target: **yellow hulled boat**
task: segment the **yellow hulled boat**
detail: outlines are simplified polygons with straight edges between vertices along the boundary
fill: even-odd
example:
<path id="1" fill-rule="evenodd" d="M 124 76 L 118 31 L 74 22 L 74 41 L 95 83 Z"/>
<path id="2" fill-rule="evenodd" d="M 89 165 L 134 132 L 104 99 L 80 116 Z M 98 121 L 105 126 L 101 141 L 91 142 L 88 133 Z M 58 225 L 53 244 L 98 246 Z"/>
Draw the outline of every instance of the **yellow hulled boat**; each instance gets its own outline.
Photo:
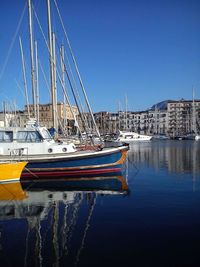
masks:
<path id="1" fill-rule="evenodd" d="M 10 182 L 19 181 L 21 176 L 21 174 L 24 168 L 27 163 L 28 162 L 11 162 L 7 163 L 7 162 L 5 163 L 0 163 L 0 183 L 5 182 Z"/>

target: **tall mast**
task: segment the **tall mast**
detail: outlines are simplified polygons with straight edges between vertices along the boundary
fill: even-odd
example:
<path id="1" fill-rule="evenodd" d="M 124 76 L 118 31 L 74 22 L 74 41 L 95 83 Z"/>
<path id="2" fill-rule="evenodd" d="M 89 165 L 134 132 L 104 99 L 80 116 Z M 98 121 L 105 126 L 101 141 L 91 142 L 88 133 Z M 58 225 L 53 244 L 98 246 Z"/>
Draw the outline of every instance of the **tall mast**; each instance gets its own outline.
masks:
<path id="1" fill-rule="evenodd" d="M 65 75 L 64 60 L 64 45 L 62 45 L 61 48 L 61 63 L 62 77 L 62 81 L 64 88 L 65 86 Z M 66 106 L 66 98 L 63 92 L 63 114 L 64 120 L 63 118 L 64 129 L 66 130 L 67 128 L 66 129 L 67 125 L 67 121 Z M 69 131 L 65 131 L 65 132 L 69 133 L 67 132 Z"/>
<path id="2" fill-rule="evenodd" d="M 120 105 L 121 107 L 120 100 L 118 104 L 119 110 L 118 115 L 119 121 L 119 125 L 118 126 L 120 132 L 121 123 L 120 118 L 120 112 L 121 114 L 120 109 Z"/>
<path id="3" fill-rule="evenodd" d="M 76 72 L 77 73 L 80 84 L 86 103 L 87 106 L 94 126 L 97 134 L 100 140 L 102 141 L 102 139 L 100 135 L 99 130 L 95 121 L 93 113 L 90 105 L 89 102 L 81 77 L 77 64 L 77 63 L 74 56 L 71 45 L 68 38 L 67 33 L 64 26 L 58 6 L 56 0 L 54 0 L 55 5 L 59 16 L 60 20 L 65 36 L 69 49 Z M 50 0 L 46 0 L 48 1 Z"/>
<path id="4" fill-rule="evenodd" d="M 55 34 L 53 31 L 52 39 L 53 37 L 52 41 L 53 49 L 53 69 L 54 77 L 53 75 L 54 83 L 54 102 L 55 118 L 55 129 L 58 129 L 58 121 L 59 117 L 58 119 L 57 103 L 57 93 L 56 80 L 57 82 L 56 71 L 57 71 L 56 68 L 57 68 L 56 65 L 56 43 Z"/>
<path id="5" fill-rule="evenodd" d="M 36 108 L 37 120 L 38 125 L 39 123 L 39 83 L 38 68 L 38 54 L 37 41 L 35 41 L 35 56 L 36 72 Z"/>
<path id="6" fill-rule="evenodd" d="M 195 99 L 194 86 L 192 89 L 193 102 L 192 103 L 192 129 L 196 135 L 196 112 L 195 103 Z"/>
<path id="7" fill-rule="evenodd" d="M 31 63 L 31 72 L 32 88 L 32 97 L 34 112 L 34 117 L 36 117 L 36 104 L 35 87 L 35 75 L 34 58 L 33 42 L 33 38 L 32 23 L 32 11 L 31 0 L 28 0 L 29 22 L 29 27 L 30 43 L 30 47 Z"/>
<path id="8" fill-rule="evenodd" d="M 29 120 L 30 118 L 30 111 L 29 107 L 28 94 L 27 84 L 25 71 L 24 56 L 22 44 L 21 39 L 21 37 L 19 37 L 20 47 L 21 54 L 22 60 L 22 67 L 23 71 L 24 83 L 25 93 L 27 108 L 28 114 Z"/>
<path id="9" fill-rule="evenodd" d="M 50 63 L 50 71 L 51 85 L 51 89 L 52 107 L 52 113 L 53 127 L 56 128 L 56 118 L 55 95 L 55 84 L 54 73 L 53 52 L 52 37 L 51 20 L 50 6 L 50 2 L 51 1 L 47 0 L 47 6 L 48 24 L 48 29 L 49 45 Z"/>
<path id="10" fill-rule="evenodd" d="M 5 101 L 3 101 L 3 105 L 4 119 L 4 127 L 8 126 L 6 124 L 6 105 Z"/>
<path id="11" fill-rule="evenodd" d="M 127 117 L 127 104 L 128 106 L 127 101 L 127 95 L 125 95 L 125 122 L 126 132 L 128 130 Z"/>

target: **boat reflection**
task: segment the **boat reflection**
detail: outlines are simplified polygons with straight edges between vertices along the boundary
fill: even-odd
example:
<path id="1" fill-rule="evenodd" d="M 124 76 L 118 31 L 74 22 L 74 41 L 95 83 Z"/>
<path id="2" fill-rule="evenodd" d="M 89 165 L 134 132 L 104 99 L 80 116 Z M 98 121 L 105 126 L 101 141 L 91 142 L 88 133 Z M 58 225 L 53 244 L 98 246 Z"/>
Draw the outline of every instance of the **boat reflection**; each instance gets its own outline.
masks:
<path id="1" fill-rule="evenodd" d="M 16 183 L 0 184 L 0 234 L 1 260 L 2 266 L 60 266 L 65 265 L 74 266 L 80 263 L 80 258 L 86 239 L 94 209 L 98 200 L 104 196 L 108 202 L 108 197 L 126 195 L 128 191 L 128 186 L 124 177 L 120 175 L 114 176 L 88 177 L 56 180 L 24 181 Z M 20 241 L 20 249 L 16 249 L 19 245 Z M 12 257 L 7 257 L 7 255 L 12 255 Z"/>
<path id="2" fill-rule="evenodd" d="M 2 203 L 2 201 L 9 201 L 18 200 L 22 200 L 27 198 L 27 196 L 26 192 L 22 189 L 21 184 L 18 180 L 17 182 L 7 183 L 1 183 L 0 186 L 0 203 Z"/>
<path id="3" fill-rule="evenodd" d="M 55 180 L 51 178 L 50 180 L 44 179 L 36 180 L 30 179 L 32 180 L 22 180 L 21 185 L 24 190 L 33 191 L 39 190 L 60 191 L 76 191 L 74 192 L 83 191 L 94 191 L 95 193 L 114 194 L 118 194 L 126 192 L 128 188 L 126 181 L 120 172 L 114 175 L 112 174 L 104 176 L 103 175 L 99 176 L 82 177 L 78 176 L 79 177 L 65 178 L 67 179 L 60 178 Z"/>

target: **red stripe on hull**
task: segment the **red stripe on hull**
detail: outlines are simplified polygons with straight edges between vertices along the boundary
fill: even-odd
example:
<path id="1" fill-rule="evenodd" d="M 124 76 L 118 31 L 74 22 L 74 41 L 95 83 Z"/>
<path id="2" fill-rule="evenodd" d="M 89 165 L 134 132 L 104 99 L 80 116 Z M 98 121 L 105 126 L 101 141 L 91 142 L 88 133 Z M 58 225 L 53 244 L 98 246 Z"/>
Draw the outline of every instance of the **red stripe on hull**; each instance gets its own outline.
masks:
<path id="1" fill-rule="evenodd" d="M 107 173 L 113 173 L 121 171 L 121 168 L 108 168 L 106 169 L 98 169 L 92 170 L 94 169 L 88 170 L 82 170 L 64 171 L 60 171 L 56 172 L 52 171 L 32 172 L 23 172 L 21 176 L 22 179 L 30 178 L 30 177 L 34 179 L 35 178 L 40 178 L 44 177 L 48 178 L 61 177 L 67 177 L 87 175 L 91 175 Z"/>

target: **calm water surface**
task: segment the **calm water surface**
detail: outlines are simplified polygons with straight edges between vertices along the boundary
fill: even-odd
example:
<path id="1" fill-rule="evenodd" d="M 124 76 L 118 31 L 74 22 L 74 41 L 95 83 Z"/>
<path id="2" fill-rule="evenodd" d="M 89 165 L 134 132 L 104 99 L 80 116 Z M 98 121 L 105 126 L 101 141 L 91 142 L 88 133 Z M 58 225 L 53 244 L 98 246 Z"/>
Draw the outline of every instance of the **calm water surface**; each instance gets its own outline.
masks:
<path id="1" fill-rule="evenodd" d="M 171 266 L 200 266 L 200 255 L 199 251 L 200 237 L 200 142 L 184 141 L 153 141 L 131 145 L 126 166 L 122 174 L 98 178 L 97 176 L 89 183 L 86 178 L 80 182 L 75 181 L 43 182 L 39 183 L 31 182 L 26 182 L 0 186 L 0 266 Z"/>

